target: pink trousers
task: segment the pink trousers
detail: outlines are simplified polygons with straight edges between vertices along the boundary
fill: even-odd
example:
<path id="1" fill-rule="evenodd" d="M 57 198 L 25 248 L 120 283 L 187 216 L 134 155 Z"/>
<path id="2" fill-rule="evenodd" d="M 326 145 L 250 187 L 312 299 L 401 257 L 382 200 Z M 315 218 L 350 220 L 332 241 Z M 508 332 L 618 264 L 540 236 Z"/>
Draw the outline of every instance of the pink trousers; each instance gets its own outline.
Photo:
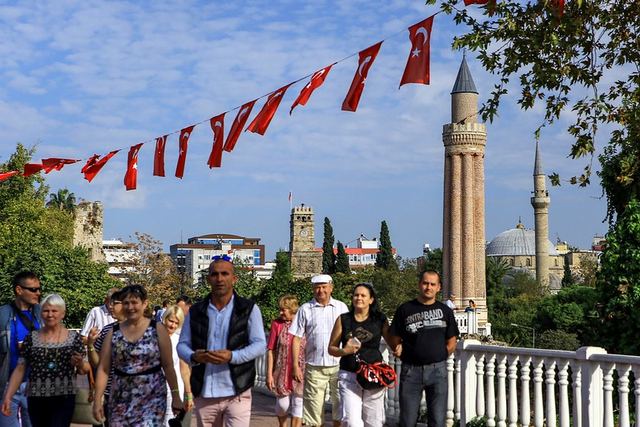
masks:
<path id="1" fill-rule="evenodd" d="M 250 389 L 236 396 L 217 398 L 207 398 L 199 397 L 195 399 L 195 411 L 197 422 L 197 427 L 249 427 L 251 418 L 251 404 L 252 400 L 251 389 Z"/>

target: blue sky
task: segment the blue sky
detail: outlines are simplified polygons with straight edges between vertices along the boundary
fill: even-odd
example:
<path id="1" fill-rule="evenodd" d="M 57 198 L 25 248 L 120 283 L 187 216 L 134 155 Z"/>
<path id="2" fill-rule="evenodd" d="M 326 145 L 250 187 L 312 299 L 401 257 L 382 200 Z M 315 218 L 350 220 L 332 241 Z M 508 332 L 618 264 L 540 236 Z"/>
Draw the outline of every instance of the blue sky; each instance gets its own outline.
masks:
<path id="1" fill-rule="evenodd" d="M 240 1 L 236 2 L 156 1 L 150 2 L 58 1 L 3 3 L 0 12 L 0 124 L 3 134 L 0 162 L 8 157 L 18 142 L 39 147 L 35 158 L 54 157 L 83 158 L 123 148 L 90 184 L 80 174 L 81 163 L 47 175 L 52 190 L 67 186 L 77 197 L 105 203 L 105 238 L 127 238 L 135 232 L 147 232 L 168 246 L 190 236 L 208 233 L 230 233 L 263 238 L 269 256 L 288 245 L 289 191 L 293 192 L 295 202 L 315 207 L 317 244 L 321 246 L 322 218 L 331 218 L 336 238 L 348 244 L 361 234 L 376 236 L 383 218 L 389 225 L 393 244 L 404 258 L 418 256 L 424 242 L 441 247 L 443 168 L 442 125 L 450 121 L 450 93 L 462 55 L 450 49 L 452 38 L 463 30 L 442 14 L 435 17 L 431 46 L 431 85 L 398 85 L 410 46 L 406 28 L 438 11 L 420 1 Z M 211 144 L 209 122 L 196 127 L 191 137 L 184 179 L 173 178 L 178 149 L 177 134 L 168 137 L 166 157 L 167 178 L 153 177 L 153 142 L 140 150 L 138 190 L 126 192 L 123 185 L 128 147 L 211 117 L 243 104 L 387 37 L 373 66 L 357 113 L 339 111 L 357 65 L 356 57 L 334 66 L 324 85 L 315 92 L 308 104 L 288 116 L 288 109 L 305 82 L 290 87 L 265 137 L 244 132 L 232 153 L 225 153 L 222 169 L 209 170 L 206 164 Z M 528 228 L 534 226 L 530 199 L 534 151 L 533 131 L 541 120 L 540 108 L 524 113 L 507 97 L 498 119 L 487 127 L 486 172 L 486 234 L 488 239 L 515 225 L 520 215 Z M 605 232 L 605 203 L 597 184 L 584 190 L 567 184 L 550 189 L 550 239 L 558 237 L 580 247 L 589 247 L 593 234 Z M 570 114 L 557 125 L 543 131 L 541 140 L 546 173 L 557 172 L 566 178 L 581 171 L 585 161 L 566 159 L 571 138 L 565 133 Z M 482 100 L 495 81 L 471 55 L 467 58 Z M 237 111 L 227 113 L 227 132 Z"/>

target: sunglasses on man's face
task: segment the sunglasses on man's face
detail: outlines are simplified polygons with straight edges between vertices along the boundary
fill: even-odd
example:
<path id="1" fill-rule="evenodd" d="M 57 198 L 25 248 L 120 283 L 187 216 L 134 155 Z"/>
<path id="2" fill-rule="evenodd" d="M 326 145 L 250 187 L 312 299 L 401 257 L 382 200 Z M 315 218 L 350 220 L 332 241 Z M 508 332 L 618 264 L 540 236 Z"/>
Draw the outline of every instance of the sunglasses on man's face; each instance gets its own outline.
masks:
<path id="1" fill-rule="evenodd" d="M 41 292 L 42 290 L 42 288 L 40 287 L 27 287 L 19 285 L 20 288 L 27 290 L 33 293 Z"/>

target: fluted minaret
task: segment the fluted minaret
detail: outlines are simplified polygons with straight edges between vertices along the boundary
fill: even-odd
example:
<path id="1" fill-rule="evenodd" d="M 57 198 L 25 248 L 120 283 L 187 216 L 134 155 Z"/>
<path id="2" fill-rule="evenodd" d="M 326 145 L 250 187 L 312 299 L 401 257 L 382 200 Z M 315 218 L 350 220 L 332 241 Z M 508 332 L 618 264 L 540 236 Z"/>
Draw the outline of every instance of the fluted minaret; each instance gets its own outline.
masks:
<path id="1" fill-rule="evenodd" d="M 484 153 L 486 142 L 486 130 L 484 124 L 477 123 L 478 94 L 464 56 L 451 94 L 452 122 L 443 126 L 443 140 L 445 148 L 444 187 L 443 244 L 443 293 L 445 297 L 452 293 L 456 296 L 455 302 L 458 307 L 464 307 L 469 299 L 474 299 L 479 309 L 481 325 L 487 321 L 485 271 L 485 220 L 484 197 Z"/>
<path id="2" fill-rule="evenodd" d="M 535 227 L 536 276 L 536 279 L 539 286 L 544 289 L 548 288 L 549 282 L 549 261 L 548 216 L 548 210 L 550 203 L 550 198 L 546 186 L 546 177 L 543 170 L 540 152 L 538 142 L 536 142 L 536 148 L 534 169 L 533 173 L 534 185 L 533 197 L 531 197 L 531 203 L 534 209 Z"/>

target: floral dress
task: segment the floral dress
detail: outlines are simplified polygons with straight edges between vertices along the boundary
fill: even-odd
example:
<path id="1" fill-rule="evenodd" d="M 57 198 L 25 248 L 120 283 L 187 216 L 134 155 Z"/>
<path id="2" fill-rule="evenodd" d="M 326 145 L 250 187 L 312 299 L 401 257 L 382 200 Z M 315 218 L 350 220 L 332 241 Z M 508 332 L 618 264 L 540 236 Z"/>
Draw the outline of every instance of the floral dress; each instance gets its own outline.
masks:
<path id="1" fill-rule="evenodd" d="M 152 320 L 150 324 L 140 339 L 135 342 L 127 341 L 118 325 L 114 325 L 112 339 L 112 363 L 114 374 L 111 392 L 108 402 L 110 417 L 110 426 L 115 427 L 135 426 L 140 427 L 154 427 L 163 425 L 166 409 L 166 379 L 161 367 L 160 352 L 156 327 L 156 322 Z"/>
<path id="2" fill-rule="evenodd" d="M 292 346 L 293 336 L 288 332 L 292 321 L 284 321 L 280 319 L 276 319 L 272 324 L 268 345 L 268 349 L 274 351 L 275 355 L 274 373 L 275 393 L 278 397 L 292 395 L 301 397 L 303 392 L 303 382 L 299 382 L 293 379 L 293 363 Z M 300 341 L 299 364 L 300 373 L 304 374 L 305 359 L 304 357 L 306 342 L 306 338 L 304 337 Z"/>

